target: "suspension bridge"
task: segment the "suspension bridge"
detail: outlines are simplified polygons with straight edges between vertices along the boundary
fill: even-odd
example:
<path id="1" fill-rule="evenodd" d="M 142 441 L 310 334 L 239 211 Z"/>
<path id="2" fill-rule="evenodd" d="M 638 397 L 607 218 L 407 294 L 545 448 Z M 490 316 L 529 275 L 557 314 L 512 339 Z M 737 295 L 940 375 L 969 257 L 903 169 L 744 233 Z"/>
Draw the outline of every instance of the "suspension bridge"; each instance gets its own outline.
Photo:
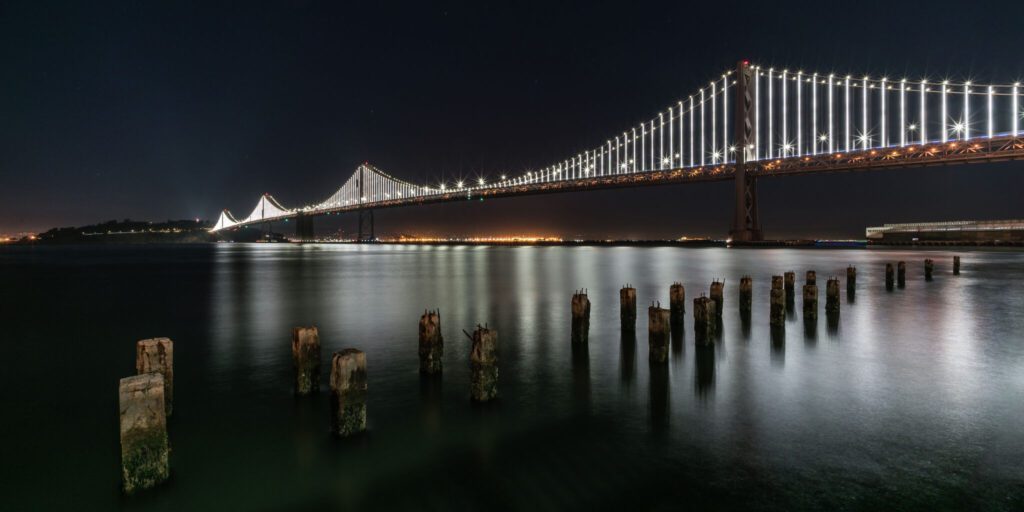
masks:
<path id="1" fill-rule="evenodd" d="M 373 239 L 373 211 L 377 209 L 446 202 L 622 187 L 728 180 L 735 181 L 735 212 L 729 235 L 735 241 L 763 240 L 758 214 L 756 183 L 762 177 L 1024 159 L 1024 140 L 1021 133 L 1020 83 L 998 85 L 954 81 L 826 74 L 759 66 L 743 61 L 702 88 L 646 120 L 606 139 L 604 143 L 578 152 L 561 161 L 514 176 L 505 175 L 469 182 L 418 184 L 398 179 L 367 163 L 361 164 L 342 186 L 322 202 L 289 209 L 265 193 L 247 217 L 239 219 L 224 209 L 211 231 L 216 232 L 294 218 L 298 239 L 313 239 L 313 217 L 349 212 L 359 212 L 359 241 Z"/>

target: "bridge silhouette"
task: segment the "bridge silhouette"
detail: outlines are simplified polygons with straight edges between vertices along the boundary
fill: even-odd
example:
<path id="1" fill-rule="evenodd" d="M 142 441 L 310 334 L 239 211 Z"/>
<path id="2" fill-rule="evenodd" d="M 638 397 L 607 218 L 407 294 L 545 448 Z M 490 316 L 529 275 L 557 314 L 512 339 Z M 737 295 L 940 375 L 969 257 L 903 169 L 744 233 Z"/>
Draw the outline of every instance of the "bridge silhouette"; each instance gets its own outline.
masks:
<path id="1" fill-rule="evenodd" d="M 758 216 L 756 182 L 763 177 L 1024 159 L 1024 141 L 1020 129 L 1021 120 L 1020 83 L 1002 85 L 930 80 L 812 73 L 759 66 L 743 61 L 696 92 L 649 119 L 607 139 L 603 145 L 581 151 L 560 162 L 520 174 L 470 182 L 416 184 L 400 180 L 365 162 L 336 192 L 322 202 L 289 209 L 265 193 L 248 216 L 240 220 L 224 209 L 211 231 L 215 232 L 294 218 L 298 239 L 313 239 L 313 217 L 352 211 L 359 213 L 359 241 L 373 239 L 373 210 L 445 202 L 612 188 L 729 180 L 735 181 L 735 212 L 729 235 L 734 241 L 754 241 L 764 239 Z"/>

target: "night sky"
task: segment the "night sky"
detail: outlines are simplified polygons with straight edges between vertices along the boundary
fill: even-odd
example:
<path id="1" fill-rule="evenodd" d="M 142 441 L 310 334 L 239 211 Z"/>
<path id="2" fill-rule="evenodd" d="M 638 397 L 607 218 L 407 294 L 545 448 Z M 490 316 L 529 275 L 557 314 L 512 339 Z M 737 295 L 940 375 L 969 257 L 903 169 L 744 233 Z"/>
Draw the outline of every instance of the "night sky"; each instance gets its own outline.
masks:
<path id="1" fill-rule="evenodd" d="M 0 3 L 0 234 L 117 219 L 215 218 L 223 207 L 245 217 L 263 192 L 270 192 L 288 207 L 326 199 L 363 160 L 410 182 L 516 173 L 547 164 L 596 145 L 684 97 L 743 58 L 763 65 L 826 72 L 1011 82 L 1024 78 L 1024 2 L 975 3 L 817 2 L 783 7 L 770 1 L 750 5 L 728 2 L 645 4 L 622 1 L 578 4 L 498 2 L 385 4 L 374 2 L 187 3 L 9 2 Z M 768 237 L 826 236 L 863 238 L 863 227 L 890 221 L 1023 218 L 1024 162 L 765 179 L 759 188 L 762 222 Z M 625 189 L 405 208 L 377 213 L 377 235 L 407 233 L 446 235 L 510 234 L 644 238 L 726 234 L 732 217 L 732 183 Z M 318 230 L 355 229 L 353 214 L 318 224 Z"/>

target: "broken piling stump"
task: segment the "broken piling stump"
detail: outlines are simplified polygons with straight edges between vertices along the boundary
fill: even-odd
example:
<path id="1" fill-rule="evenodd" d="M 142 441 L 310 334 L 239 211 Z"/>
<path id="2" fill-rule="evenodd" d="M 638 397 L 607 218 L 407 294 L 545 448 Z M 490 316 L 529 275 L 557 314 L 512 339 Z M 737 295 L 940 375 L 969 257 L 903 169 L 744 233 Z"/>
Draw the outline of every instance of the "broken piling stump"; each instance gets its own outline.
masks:
<path id="1" fill-rule="evenodd" d="M 716 322 L 720 322 L 722 318 L 724 309 L 724 281 L 718 281 L 716 278 L 710 286 L 709 297 L 714 303 L 714 313 Z"/>
<path id="2" fill-rule="evenodd" d="M 468 335 L 472 341 L 470 357 L 471 369 L 471 400 L 478 402 L 485 402 L 496 398 L 498 394 L 498 334 L 496 330 L 491 330 L 485 326 L 478 326 L 472 335 Z"/>
<path id="3" fill-rule="evenodd" d="M 295 393 L 300 396 L 318 392 L 320 387 L 321 361 L 321 345 L 319 339 L 317 326 L 293 328 L 291 347 L 296 376 L 295 385 Z"/>
<path id="4" fill-rule="evenodd" d="M 572 316 L 571 325 L 571 339 L 572 343 L 584 343 L 588 342 L 590 310 L 590 302 L 585 290 L 579 290 L 573 293 L 571 301 L 571 312 Z"/>
<path id="5" fill-rule="evenodd" d="M 331 389 L 331 432 L 338 437 L 346 437 L 366 431 L 367 419 L 366 404 L 367 382 L 366 357 L 364 352 L 353 348 L 348 348 L 333 354 L 330 385 Z"/>
<path id="6" fill-rule="evenodd" d="M 620 289 L 620 329 L 624 332 L 635 332 L 636 326 L 636 289 L 628 284 Z"/>
<path id="7" fill-rule="evenodd" d="M 418 331 L 418 351 L 420 363 L 420 372 L 424 374 L 440 374 L 443 370 L 443 338 L 441 329 L 439 309 L 435 311 L 425 311 L 419 320 Z"/>
<path id="8" fill-rule="evenodd" d="M 810 285 L 816 285 L 816 272 L 813 270 L 807 270 L 805 276 L 806 281 L 805 284 Z"/>
<path id="9" fill-rule="evenodd" d="M 749 276 L 744 276 L 740 278 L 739 289 L 739 308 L 742 313 L 750 312 L 752 308 L 752 278 Z"/>
<path id="10" fill-rule="evenodd" d="M 886 263 L 885 272 L 885 283 L 886 289 L 891 291 L 893 289 L 895 280 L 894 271 L 893 265 L 890 263 Z"/>
<path id="11" fill-rule="evenodd" d="M 934 263 L 932 259 L 925 259 L 924 263 L 925 281 L 932 281 L 933 275 Z"/>
<path id="12" fill-rule="evenodd" d="M 826 311 L 827 315 L 834 315 L 838 314 L 840 310 L 839 293 L 839 279 L 834 277 L 827 280 L 826 289 Z"/>
<path id="13" fill-rule="evenodd" d="M 813 284 L 808 284 L 803 287 L 803 314 L 805 319 L 817 319 L 817 307 L 818 303 L 817 294 L 817 286 Z"/>
<path id="14" fill-rule="evenodd" d="M 772 277 L 770 293 L 770 325 L 776 327 L 783 327 L 785 320 L 785 305 L 786 299 L 784 287 L 784 277 L 776 275 Z"/>
<path id="15" fill-rule="evenodd" d="M 650 363 L 667 363 L 669 350 L 671 326 L 670 310 L 661 308 L 659 303 L 656 305 L 652 304 L 648 310 L 649 354 L 649 359 Z"/>
<path id="16" fill-rule="evenodd" d="M 959 275 L 960 273 L 960 256 L 954 256 L 953 261 L 953 274 L 955 275 Z"/>
<path id="17" fill-rule="evenodd" d="M 897 286 L 901 288 L 905 287 L 906 279 L 906 265 L 905 261 L 898 261 L 897 266 Z"/>
<path id="18" fill-rule="evenodd" d="M 674 282 L 670 287 L 670 323 L 672 329 L 683 329 L 685 311 L 685 289 L 682 283 L 678 282 Z"/>
<path id="19" fill-rule="evenodd" d="M 709 298 L 702 295 L 703 296 L 694 299 L 693 309 L 694 321 L 695 343 L 699 345 L 706 345 L 711 343 L 716 331 L 717 324 L 715 311 L 716 307 L 715 302 Z"/>
<path id="20" fill-rule="evenodd" d="M 165 337 L 137 341 L 136 374 L 153 373 L 161 373 L 164 377 L 163 391 L 166 415 L 171 417 L 173 406 L 173 341 Z"/>
<path id="21" fill-rule="evenodd" d="M 161 373 L 153 372 L 120 379 L 119 385 L 120 436 L 123 491 L 128 494 L 155 486 L 169 477 L 169 452 L 165 406 L 165 376 Z"/>
<path id="22" fill-rule="evenodd" d="M 848 266 L 846 272 L 846 286 L 848 291 L 853 291 L 856 287 L 856 268 L 853 266 Z"/>
<path id="23" fill-rule="evenodd" d="M 791 300 L 795 293 L 795 272 L 791 271 L 784 272 L 784 279 L 786 296 Z"/>

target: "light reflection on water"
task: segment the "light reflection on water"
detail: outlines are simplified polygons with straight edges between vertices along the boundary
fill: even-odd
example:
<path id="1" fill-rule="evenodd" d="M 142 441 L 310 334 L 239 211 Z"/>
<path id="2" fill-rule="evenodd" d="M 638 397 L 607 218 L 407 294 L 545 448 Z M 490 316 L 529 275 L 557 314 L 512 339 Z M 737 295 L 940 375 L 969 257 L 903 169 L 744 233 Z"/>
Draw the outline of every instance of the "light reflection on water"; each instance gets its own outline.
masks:
<path id="1" fill-rule="evenodd" d="M 102 358 L 78 395 L 62 397 L 54 383 L 39 384 L 55 398 L 46 433 L 79 446 L 86 474 L 58 474 L 58 480 L 74 481 L 78 501 L 146 509 L 224 503 L 240 508 L 313 505 L 477 507 L 665 505 L 681 498 L 743 508 L 916 508 L 954 503 L 1012 510 L 1024 500 L 1024 413 L 1020 400 L 1024 386 L 1024 260 L 1019 253 L 962 250 L 963 276 L 951 276 L 951 251 L 928 251 L 937 264 L 935 281 L 923 281 L 923 252 L 882 250 L 702 249 L 627 247 L 508 247 L 221 244 L 186 248 L 53 249 L 0 253 L 4 277 L 30 279 L 45 290 L 72 280 L 71 290 L 52 299 L 56 308 L 106 313 L 139 309 L 110 332 L 74 332 L 76 341 L 96 348 L 56 362 L 59 370 Z M 63 401 L 110 403 L 109 391 L 118 377 L 129 374 L 133 340 L 166 333 L 176 341 L 176 414 L 171 423 L 174 481 L 145 498 L 121 503 L 117 497 L 116 418 L 83 418 L 70 430 Z M 341 443 L 327 437 L 326 397 L 297 400 L 290 395 L 289 331 L 296 325 L 318 325 L 325 355 L 351 345 L 368 353 L 370 434 Z M 471 407 L 468 398 L 469 342 L 463 334 L 479 322 L 499 330 L 501 400 L 488 407 Z M 685 328 L 674 336 L 667 366 L 648 365 L 646 307 L 656 300 L 667 308 L 669 284 L 683 282 L 687 298 Z M 440 308 L 446 345 L 442 380 L 422 380 L 417 372 L 416 321 L 427 308 Z M 724 318 L 713 346 L 693 345 L 692 303 L 717 278 L 726 281 Z M 0 313 L 28 345 L 69 337 L 76 322 L 24 328 L 40 312 L 7 292 Z M 772 333 L 767 317 L 770 276 L 789 270 L 797 272 L 796 298 L 783 331 Z M 579 288 L 587 288 L 592 305 L 589 345 L 574 351 L 569 342 L 569 298 Z M 627 282 L 637 287 L 637 333 L 620 333 L 618 289 Z M 800 290 L 806 269 L 818 271 L 819 320 L 804 320 Z M 884 264 L 902 259 L 908 262 L 907 288 L 887 292 L 883 282 Z M 841 279 L 841 313 L 835 322 L 825 314 L 825 281 L 832 275 Z M 746 320 L 739 313 L 738 284 L 743 275 L 753 276 L 753 312 Z M 9 456 L 43 466 L 58 460 L 57 451 L 30 452 L 8 446 Z M 7 480 L 25 490 L 41 486 L 28 470 Z M 41 364 L 35 352 L 5 345 L 6 356 Z M 846 295 L 845 270 L 850 263 L 858 267 L 857 293 Z M 396 485 L 408 486 L 408 493 L 381 492 Z M 116 255 L 120 265 L 94 266 Z M 26 397 L 10 394 L 11 403 L 24 405 Z M 88 448 L 90 436 L 109 440 Z M 94 280 L 108 288 L 73 284 Z"/>

